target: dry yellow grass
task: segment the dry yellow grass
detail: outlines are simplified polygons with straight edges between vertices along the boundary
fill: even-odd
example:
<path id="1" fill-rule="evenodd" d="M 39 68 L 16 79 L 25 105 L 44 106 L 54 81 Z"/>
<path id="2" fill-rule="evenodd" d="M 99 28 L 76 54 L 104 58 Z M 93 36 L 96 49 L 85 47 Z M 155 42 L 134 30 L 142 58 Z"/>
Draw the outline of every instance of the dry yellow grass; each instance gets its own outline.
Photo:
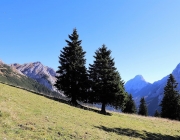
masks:
<path id="1" fill-rule="evenodd" d="M 58 139 L 62 140 L 66 139 L 68 140 L 73 139 L 77 140 L 81 139 L 104 140 L 125 140 L 134 139 L 138 140 L 143 139 L 161 139 L 165 140 L 176 139 L 180 139 L 180 122 L 176 121 L 172 121 L 167 119 L 163 119 L 150 117 L 144 117 L 135 115 L 131 115 L 119 113 L 114 113 L 110 116 L 101 115 L 95 112 L 85 110 L 77 108 L 42 97 L 29 92 L 2 84 L 0 84 L 0 139 L 15 140 L 13 139 L 26 140 L 33 139 L 31 140 L 40 139 Z"/>

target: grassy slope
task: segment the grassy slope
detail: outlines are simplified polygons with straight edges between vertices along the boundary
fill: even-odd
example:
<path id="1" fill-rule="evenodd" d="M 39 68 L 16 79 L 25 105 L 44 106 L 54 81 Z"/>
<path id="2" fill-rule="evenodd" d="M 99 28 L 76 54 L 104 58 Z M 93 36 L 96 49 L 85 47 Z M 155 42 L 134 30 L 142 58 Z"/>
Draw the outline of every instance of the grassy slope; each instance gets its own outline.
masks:
<path id="1" fill-rule="evenodd" d="M 93 112 L 77 108 L 61 103 L 53 101 L 44 97 L 33 94 L 23 90 L 12 87 L 2 84 L 0 84 L 0 139 L 8 138 L 8 140 L 15 139 L 25 139 L 23 140 L 32 139 L 79 139 L 111 139 L 109 140 L 121 139 L 123 140 L 128 139 L 180 139 L 180 122 L 163 119 L 144 117 L 134 115 L 130 115 L 114 113 L 110 116 L 103 115 Z"/>

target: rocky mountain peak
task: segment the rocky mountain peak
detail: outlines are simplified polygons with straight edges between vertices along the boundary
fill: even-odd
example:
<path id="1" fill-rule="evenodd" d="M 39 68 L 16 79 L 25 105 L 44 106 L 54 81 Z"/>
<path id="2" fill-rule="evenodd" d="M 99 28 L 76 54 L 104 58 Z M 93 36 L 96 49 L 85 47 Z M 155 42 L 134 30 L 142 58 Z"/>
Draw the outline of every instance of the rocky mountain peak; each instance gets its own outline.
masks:
<path id="1" fill-rule="evenodd" d="M 39 66 L 43 67 L 43 64 L 41 62 L 37 61 L 37 62 L 32 63 L 32 65 Z"/>
<path id="2" fill-rule="evenodd" d="M 137 75 L 132 79 L 136 80 L 143 81 L 145 81 L 145 80 L 142 75 Z"/>
<path id="3" fill-rule="evenodd" d="M 180 89 L 180 62 L 173 71 L 172 73 L 175 79 L 178 84 L 178 88 Z M 169 75 L 168 76 L 169 78 Z"/>
<path id="4" fill-rule="evenodd" d="M 14 67 L 19 71 L 21 72 L 25 75 L 35 80 L 41 84 L 45 86 L 49 89 L 54 91 L 56 90 L 54 86 L 53 86 L 56 80 L 55 75 L 56 77 L 56 73 L 53 69 L 43 65 L 42 63 L 38 61 L 39 62 L 30 63 L 26 63 L 22 65 L 16 63 L 11 65 Z"/>
<path id="5" fill-rule="evenodd" d="M 175 76 L 180 75 L 180 62 L 173 71 L 172 74 Z"/>
<path id="6" fill-rule="evenodd" d="M 132 79 L 131 79 L 125 83 L 125 88 L 128 93 L 134 93 L 134 94 L 139 91 L 143 88 L 143 87 L 148 86 L 146 85 L 150 83 L 146 82 L 142 75 L 137 75 Z"/>
<path id="7" fill-rule="evenodd" d="M 0 60 L 0 64 L 4 64 L 2 60 Z"/>

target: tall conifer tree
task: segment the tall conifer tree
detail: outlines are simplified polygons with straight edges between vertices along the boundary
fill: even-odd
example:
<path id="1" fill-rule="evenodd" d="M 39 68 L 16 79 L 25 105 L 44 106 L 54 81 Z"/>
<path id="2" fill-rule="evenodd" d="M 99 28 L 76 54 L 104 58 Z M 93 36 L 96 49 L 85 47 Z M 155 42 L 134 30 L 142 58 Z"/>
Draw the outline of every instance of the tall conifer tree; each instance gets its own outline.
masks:
<path id="1" fill-rule="evenodd" d="M 157 109 L 154 114 L 154 117 L 160 117 L 160 114 Z"/>
<path id="2" fill-rule="evenodd" d="M 59 62 L 60 66 L 58 67 L 57 74 L 58 72 L 57 80 L 55 84 L 55 86 L 58 90 L 63 91 L 66 96 L 70 98 L 71 98 L 71 103 L 75 105 L 77 105 L 77 100 L 79 100 L 83 101 L 85 98 L 86 93 L 87 89 L 87 71 L 85 66 L 86 60 L 84 57 L 85 57 L 85 53 L 82 48 L 81 44 L 81 40 L 79 40 L 79 36 L 76 29 L 74 29 L 72 34 L 70 35 L 69 36 L 70 41 L 68 40 L 64 40 L 67 42 L 67 46 L 64 47 L 60 54 L 59 58 Z"/>
<path id="3" fill-rule="evenodd" d="M 140 115 L 147 116 L 148 114 L 147 106 L 145 100 L 143 96 L 140 101 L 139 109 L 138 114 Z"/>
<path id="4" fill-rule="evenodd" d="M 91 82 L 91 92 L 89 100 L 93 102 L 94 103 L 102 103 L 101 111 L 104 115 L 106 112 L 105 108 L 106 106 L 107 105 L 111 105 L 117 107 L 122 106 L 124 102 L 125 94 L 124 87 L 124 83 L 121 79 L 120 75 L 116 69 L 115 66 L 114 59 L 111 58 L 111 51 L 106 49 L 108 48 L 104 45 L 96 51 L 95 54 L 94 58 L 95 58 L 94 64 L 90 64 L 89 71 L 89 79 Z"/>
<path id="5" fill-rule="evenodd" d="M 128 98 L 126 102 L 125 107 L 123 111 L 123 112 L 128 113 L 137 113 L 137 111 L 134 100 L 133 99 L 131 93 L 130 95 L 129 93 Z"/>
<path id="6" fill-rule="evenodd" d="M 162 106 L 161 113 L 161 117 L 166 118 L 180 120 L 180 96 L 176 88 L 177 88 L 178 84 L 174 78 L 172 74 L 171 73 L 167 81 L 167 84 L 164 89 L 164 96 L 161 102 L 161 108 Z"/>

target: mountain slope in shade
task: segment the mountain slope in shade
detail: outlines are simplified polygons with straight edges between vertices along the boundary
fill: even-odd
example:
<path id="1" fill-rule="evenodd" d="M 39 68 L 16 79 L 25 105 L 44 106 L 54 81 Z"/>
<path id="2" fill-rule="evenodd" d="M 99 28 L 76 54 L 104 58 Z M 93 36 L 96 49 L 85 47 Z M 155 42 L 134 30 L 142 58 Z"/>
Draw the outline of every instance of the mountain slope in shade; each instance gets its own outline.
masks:
<path id="1" fill-rule="evenodd" d="M 152 84 L 148 84 L 148 85 L 144 87 L 135 94 L 134 95 L 133 97 L 135 101 L 137 106 L 139 105 L 139 102 L 141 97 L 145 97 L 148 107 L 148 114 L 150 115 L 154 115 L 154 113 L 156 109 L 160 111 L 161 109 L 161 107 L 159 106 L 164 95 L 163 96 L 164 90 L 165 85 L 166 87 L 168 77 L 170 76 L 168 75 L 166 76 L 160 80 L 155 82 Z M 174 70 L 173 69 L 172 73 L 175 79 L 179 84 L 177 88 L 177 90 L 179 90 L 180 92 L 180 64 L 178 64 Z"/>
<path id="2" fill-rule="evenodd" d="M 146 82 L 142 75 L 138 75 L 136 76 L 132 79 L 128 81 L 125 83 L 125 87 L 126 91 L 130 94 L 132 94 L 133 97 L 135 97 L 137 93 L 138 92 L 143 88 L 147 86 L 148 85 L 150 85 L 150 83 Z"/>
<path id="3" fill-rule="evenodd" d="M 141 97 L 145 97 L 146 102 L 148 106 L 148 114 L 152 116 L 153 115 L 154 115 L 155 110 L 159 110 L 160 112 L 160 108 L 159 104 L 160 104 L 163 97 L 163 94 L 164 88 L 166 84 L 168 76 L 165 77 L 158 81 L 153 83 L 154 84 L 150 84 L 146 86 L 136 93 L 136 96 L 133 96 L 133 97 L 135 101 L 137 106 L 139 106 L 139 104 Z"/>
<path id="4" fill-rule="evenodd" d="M 56 80 L 55 75 L 56 77 L 56 73 L 53 69 L 43 65 L 41 62 L 36 62 L 32 63 L 28 63 L 21 65 L 16 63 L 11 65 L 12 67 L 16 69 L 21 73 L 22 73 L 30 78 L 34 79 L 35 80 L 39 83 L 43 85 L 49 89 L 53 91 L 56 91 L 55 87 L 53 86 Z"/>

